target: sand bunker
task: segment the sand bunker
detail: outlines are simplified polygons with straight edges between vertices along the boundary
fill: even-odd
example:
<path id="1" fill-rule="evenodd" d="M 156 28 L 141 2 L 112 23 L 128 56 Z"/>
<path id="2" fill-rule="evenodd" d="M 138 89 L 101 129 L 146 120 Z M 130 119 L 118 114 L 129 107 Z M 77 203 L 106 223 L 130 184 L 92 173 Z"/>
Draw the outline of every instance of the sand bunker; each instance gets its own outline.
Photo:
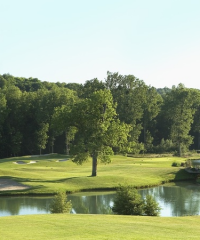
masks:
<path id="1" fill-rule="evenodd" d="M 18 161 L 13 163 L 17 164 L 27 164 L 25 162 L 21 161 Z"/>
<path id="2" fill-rule="evenodd" d="M 33 164 L 37 162 L 38 161 L 31 161 L 27 164 Z"/>
<path id="3" fill-rule="evenodd" d="M 19 161 L 15 162 L 12 163 L 16 164 L 33 164 L 37 162 L 38 161 L 31 161 L 28 163 L 27 163 L 23 161 Z"/>
<path id="4" fill-rule="evenodd" d="M 22 184 L 13 180 L 9 179 L 2 179 L 4 178 L 0 179 L 0 191 L 4 191 L 17 190 L 24 190 L 29 188 L 31 187 Z"/>

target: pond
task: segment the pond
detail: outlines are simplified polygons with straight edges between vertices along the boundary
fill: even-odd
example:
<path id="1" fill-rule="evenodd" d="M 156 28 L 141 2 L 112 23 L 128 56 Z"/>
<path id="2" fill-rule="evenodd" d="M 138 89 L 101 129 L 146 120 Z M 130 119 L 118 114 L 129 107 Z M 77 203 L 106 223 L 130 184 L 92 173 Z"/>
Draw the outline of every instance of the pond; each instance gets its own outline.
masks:
<path id="1" fill-rule="evenodd" d="M 195 159 L 197 160 L 191 160 L 191 165 L 194 167 L 200 167 L 200 159 Z"/>
<path id="2" fill-rule="evenodd" d="M 159 204 L 161 208 L 161 212 L 160 216 L 163 217 L 184 216 L 189 215 L 200 215 L 200 186 L 194 183 L 188 182 L 180 182 L 178 183 L 168 184 L 156 187 L 146 189 L 138 190 L 144 199 L 147 194 L 152 195 Z M 71 200 L 73 208 L 72 210 L 72 214 L 80 213 L 89 214 L 112 214 L 111 208 L 113 205 L 113 201 L 115 196 L 115 192 L 80 192 L 82 193 L 70 194 L 68 196 L 68 200 Z M 49 214 L 49 206 L 52 200 L 52 197 L 37 197 L 22 196 L 18 197 L 0 197 L 0 216 L 16 215 L 37 214 Z"/>

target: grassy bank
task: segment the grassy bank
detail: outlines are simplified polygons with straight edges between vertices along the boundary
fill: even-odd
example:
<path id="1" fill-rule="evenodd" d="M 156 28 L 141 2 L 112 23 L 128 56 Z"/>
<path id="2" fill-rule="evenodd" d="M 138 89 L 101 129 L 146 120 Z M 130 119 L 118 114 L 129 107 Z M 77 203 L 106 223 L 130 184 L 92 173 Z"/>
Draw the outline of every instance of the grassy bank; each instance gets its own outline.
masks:
<path id="1" fill-rule="evenodd" d="M 119 156 L 114 156 L 111 164 L 108 165 L 98 164 L 98 177 L 90 177 L 91 173 L 91 161 L 79 167 L 70 161 L 58 161 L 67 159 L 65 155 L 49 155 L 51 156 L 33 157 L 29 156 L 25 157 L 4 159 L 0 159 L 0 178 L 9 178 L 30 186 L 30 190 L 20 191 L 0 192 L 0 194 L 49 194 L 61 190 L 71 192 L 91 189 L 111 189 L 116 188 L 119 184 L 123 184 L 127 183 L 136 187 L 143 187 L 157 185 L 165 182 L 189 179 L 193 176 L 186 172 L 183 168 L 171 166 L 173 162 L 183 163 L 187 158 L 165 157 L 147 157 L 139 158 Z M 200 216 L 176 217 L 171 218 L 165 217 L 123 216 L 111 215 L 50 214 L 45 215 L 32 215 L 18 216 L 0 217 L 0 226 L 1 240 L 5 240 L 9 239 L 16 240 L 27 239 L 31 240 L 80 239 L 114 239 L 146 239 L 150 240 L 159 239 L 199 239 L 200 231 L 199 227 L 200 223 Z"/>
<path id="2" fill-rule="evenodd" d="M 172 167 L 172 162 L 176 162 L 180 163 L 185 161 L 188 158 L 170 157 L 147 157 L 139 158 L 120 156 L 113 156 L 112 163 L 106 165 L 99 163 L 98 168 L 97 177 L 91 177 L 91 160 L 81 166 L 74 163 L 71 160 L 65 161 L 67 156 L 63 155 L 52 154 L 54 155 L 34 157 L 29 156 L 16 158 L 2 159 L 0 161 L 0 178 L 9 178 L 30 186 L 30 189 L 21 191 L 0 192 L 0 194 L 49 194 L 54 193 L 59 190 L 70 192 L 100 189 L 113 189 L 122 184 L 129 184 L 139 188 L 144 187 L 159 185 L 165 182 L 189 179 L 193 176 L 180 167 Z"/>
<path id="3" fill-rule="evenodd" d="M 32 240 L 41 240 L 71 239 L 75 240 L 82 239 L 107 239 L 111 240 L 126 239 L 136 239 L 134 240 L 143 239 L 151 240 L 160 239 L 199 239 L 200 231 L 199 227 L 200 223 L 200 217 L 192 216 L 194 217 L 184 217 L 166 218 L 152 217 L 105 215 L 78 215 L 57 214 L 53 215 L 41 215 L 23 216 L 1 217 L 0 220 L 0 224 L 1 240 L 6 240 L 10 239 L 15 240 L 27 239 Z"/>

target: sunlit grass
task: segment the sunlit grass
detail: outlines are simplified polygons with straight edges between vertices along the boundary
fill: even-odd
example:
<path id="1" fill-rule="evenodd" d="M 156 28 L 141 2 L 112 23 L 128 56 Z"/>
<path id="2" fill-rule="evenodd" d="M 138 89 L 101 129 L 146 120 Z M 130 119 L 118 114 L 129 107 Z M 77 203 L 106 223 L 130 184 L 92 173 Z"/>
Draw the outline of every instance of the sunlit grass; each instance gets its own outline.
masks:
<path id="1" fill-rule="evenodd" d="M 97 177 L 91 177 L 91 160 L 85 163 L 82 166 L 74 164 L 71 160 L 58 162 L 58 160 L 67 159 L 66 155 L 51 154 L 53 155 L 34 157 L 29 156 L 5 159 L 0 159 L 0 177 L 3 178 L 7 177 L 32 187 L 30 189 L 19 192 L 22 193 L 34 193 L 39 194 L 43 193 L 45 194 L 54 193 L 60 190 L 70 192 L 85 190 L 104 189 L 114 189 L 120 185 L 118 184 L 128 184 L 139 187 L 155 186 L 167 182 L 175 180 L 181 180 L 193 177 L 180 167 L 172 167 L 172 162 L 176 161 L 180 163 L 185 161 L 187 158 L 171 157 L 158 157 L 160 158 L 144 157 L 140 158 L 128 157 L 117 155 L 112 157 L 112 162 L 109 164 L 98 163 Z M 17 161 L 22 161 L 26 164 L 16 164 Z M 34 160 L 36 163 L 29 163 Z M 10 195 L 17 192 L 10 192 Z"/>
<path id="2" fill-rule="evenodd" d="M 0 217 L 0 224 L 1 240 L 6 240 L 10 239 L 15 240 L 27 239 L 32 240 L 38 240 L 73 239 L 107 239 L 111 240 L 122 239 L 136 239 L 134 240 L 143 239 L 151 240 L 160 239 L 199 239 L 200 231 L 199 224 L 200 226 L 200 217 L 192 216 L 194 217 L 176 217 L 172 218 L 166 217 L 161 218 L 157 217 L 131 216 L 103 215 L 59 214 L 51 214 L 47 215 L 32 215 L 20 216 Z"/>
<path id="3" fill-rule="evenodd" d="M 112 189 L 117 187 L 121 184 L 128 184 L 137 187 L 143 187 L 156 185 L 175 180 L 183 180 L 193 177 L 182 168 L 171 166 L 174 161 L 179 163 L 184 162 L 187 158 L 170 157 L 156 158 L 148 157 L 138 158 L 119 156 L 114 156 L 110 165 L 98 164 L 98 177 L 91 177 L 91 161 L 79 166 L 70 161 L 57 162 L 58 159 L 66 159 L 65 155 L 51 155 L 49 156 L 33 158 L 29 156 L 17 158 L 3 159 L 0 160 L 0 178 L 10 178 L 30 186 L 30 190 L 8 192 L 5 194 L 28 194 L 32 193 L 37 194 L 45 194 L 54 193 L 59 190 L 74 192 L 75 191 L 101 189 Z M 107 239 L 111 240 L 122 239 L 146 239 L 150 240 L 159 239 L 199 239 L 200 231 L 199 227 L 200 223 L 200 217 L 196 216 L 180 217 L 157 217 L 131 216 L 75 214 L 48 214 L 44 215 L 32 215 L 18 216 L 0 217 L 0 224 L 1 240 L 6 240 L 10 239 L 15 240 L 27 239 L 31 240 L 80 239 Z M 27 164 L 15 164 L 16 161 L 23 161 Z M 36 163 L 28 164 L 31 161 L 37 161 Z"/>

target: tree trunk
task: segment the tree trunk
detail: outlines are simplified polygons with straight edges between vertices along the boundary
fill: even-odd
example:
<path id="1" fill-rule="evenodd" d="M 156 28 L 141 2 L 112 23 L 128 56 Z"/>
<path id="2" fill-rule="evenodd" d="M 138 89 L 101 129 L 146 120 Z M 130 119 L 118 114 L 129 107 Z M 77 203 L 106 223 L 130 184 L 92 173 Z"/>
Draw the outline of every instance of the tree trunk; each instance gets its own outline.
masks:
<path id="1" fill-rule="evenodd" d="M 182 155 L 182 153 L 181 149 L 182 151 L 181 147 L 181 143 L 179 142 L 178 146 L 179 144 L 179 150 L 178 148 L 179 152 L 179 157 L 183 156 Z"/>
<path id="2" fill-rule="evenodd" d="M 68 143 L 67 145 L 66 143 L 66 155 L 69 155 Z"/>
<path id="3" fill-rule="evenodd" d="M 54 151 L 54 145 L 52 145 L 52 154 Z"/>
<path id="4" fill-rule="evenodd" d="M 66 154 L 69 155 L 69 144 L 68 137 L 68 133 L 66 131 Z"/>
<path id="5" fill-rule="evenodd" d="M 92 157 L 92 176 L 97 176 L 97 154 L 94 153 Z"/>
<path id="6" fill-rule="evenodd" d="M 198 132 L 198 136 L 197 149 L 200 150 L 200 132 Z"/>
<path id="7" fill-rule="evenodd" d="M 144 142 L 144 148 L 146 152 L 146 127 L 144 123 L 143 125 L 143 132 L 144 130 L 143 134 Z"/>
<path id="8" fill-rule="evenodd" d="M 51 152 L 54 153 L 54 139 L 56 138 L 52 137 L 51 144 Z"/>

